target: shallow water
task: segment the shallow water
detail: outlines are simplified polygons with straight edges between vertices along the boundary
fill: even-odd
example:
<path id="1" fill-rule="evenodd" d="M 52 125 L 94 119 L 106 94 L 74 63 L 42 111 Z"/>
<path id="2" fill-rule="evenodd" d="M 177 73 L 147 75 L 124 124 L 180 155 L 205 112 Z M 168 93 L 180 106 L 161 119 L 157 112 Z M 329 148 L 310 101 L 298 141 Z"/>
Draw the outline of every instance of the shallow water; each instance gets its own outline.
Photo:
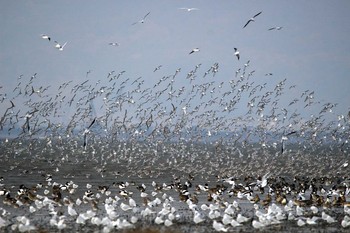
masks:
<path id="1" fill-rule="evenodd" d="M 239 227 L 225 226 L 229 232 L 246 232 L 255 230 L 252 226 L 252 220 L 257 219 L 253 205 L 245 196 L 240 198 L 230 192 L 231 185 L 223 180 L 228 177 L 234 178 L 236 184 L 247 185 L 251 183 L 252 192 L 257 193 L 262 201 L 280 176 L 290 185 L 294 184 L 293 178 L 297 176 L 309 181 L 313 178 L 318 181 L 323 177 L 329 178 L 323 185 L 327 191 L 337 184 L 348 184 L 349 167 L 344 165 L 348 160 L 347 155 L 336 150 L 331 151 L 320 148 L 316 151 L 305 151 L 301 153 L 296 147 L 290 146 L 288 151 L 282 155 L 277 153 L 278 149 L 258 147 L 254 145 L 243 147 L 223 146 L 219 149 L 210 144 L 168 143 L 147 144 L 139 142 L 117 142 L 112 144 L 94 143 L 85 150 L 72 141 L 47 144 L 46 140 L 36 140 L 20 142 L 16 140 L 1 143 L 0 171 L 3 178 L 2 189 L 10 191 L 11 197 L 16 197 L 21 184 L 29 188 L 40 183 L 44 186 L 37 189 L 36 194 L 54 200 L 53 185 L 61 186 L 69 182 L 79 186 L 72 191 L 61 190 L 61 199 L 39 209 L 36 202 L 31 201 L 16 208 L 5 204 L 1 205 L 2 219 L 6 221 L 0 229 L 5 232 L 29 230 L 29 228 L 20 228 L 21 220 L 16 217 L 23 216 L 30 220 L 30 225 L 43 232 L 60 231 L 51 219 L 63 219 L 62 230 L 68 232 L 103 231 L 106 224 L 93 224 L 90 217 L 82 223 L 77 223 L 78 216 L 69 216 L 66 202 L 71 201 L 79 215 L 88 212 L 101 220 L 107 217 L 114 221 L 131 220 L 131 216 L 137 216 L 137 221 L 129 227 L 118 225 L 107 229 L 111 231 L 153 230 L 157 232 L 213 232 L 213 219 L 221 222 L 227 205 L 237 202 L 239 206 L 232 215 L 233 219 L 240 213 L 250 219 Z M 311 214 L 309 205 L 305 207 L 305 216 L 297 216 L 292 220 L 285 218 L 278 223 L 259 229 L 264 232 L 336 232 L 349 230 L 340 226 L 345 214 L 342 204 L 324 209 L 320 205 L 318 214 Z M 187 189 L 191 196 L 196 196 L 198 200 L 196 208 L 204 218 L 204 222 L 197 224 L 193 223 L 193 211 L 189 208 L 189 204 L 180 200 L 179 192 L 182 190 L 174 184 L 183 184 L 189 180 L 192 185 Z M 166 227 L 164 223 L 156 224 L 155 219 L 164 207 L 165 203 L 174 208 L 172 226 Z M 196 191 L 196 186 L 205 184 L 212 188 L 222 184 L 226 189 L 214 200 L 208 200 L 208 192 Z M 264 189 L 264 194 L 260 193 L 255 185 L 258 176 L 263 176 L 268 173 L 269 183 Z M 312 215 L 320 218 L 315 225 L 297 226 L 297 218 L 305 219 Z M 218 203 L 218 216 L 212 219 L 209 215 L 210 211 L 201 209 L 202 204 L 208 205 Z M 93 205 L 90 200 L 77 206 L 76 199 L 82 199 L 87 190 L 94 192 Z M 105 203 L 112 200 L 116 216 L 109 216 L 106 212 Z M 136 201 L 136 206 L 125 211 L 121 209 L 120 203 L 128 204 L 130 198 Z M 322 210 L 336 219 L 335 223 L 328 223 L 321 218 Z M 148 196 L 147 202 L 140 196 L 141 192 L 136 188 L 142 184 L 145 185 Z M 140 213 L 148 207 L 155 212 L 143 218 Z M 297 199 L 297 193 L 287 193 L 287 200 Z M 101 193 L 98 186 L 107 186 L 110 193 Z M 117 186 L 117 182 L 129 182 L 128 186 L 123 189 Z M 131 194 L 128 198 L 123 197 L 119 192 L 124 189 Z M 258 204 L 260 211 L 268 211 L 259 200 Z M 161 203 L 153 205 L 148 204 L 158 198 Z M 285 207 L 274 200 L 269 204 L 275 203 L 282 208 Z M 307 199 L 310 192 L 307 186 L 305 195 Z M 291 212 L 295 214 L 296 206 L 293 206 Z M 173 185 L 171 189 L 166 189 L 166 185 Z M 52 175 L 52 180 L 47 180 L 48 175 Z M 163 216 L 164 221 L 169 214 Z M 285 215 L 290 212 L 282 211 Z M 6 198 L 1 196 L 2 201 Z"/>

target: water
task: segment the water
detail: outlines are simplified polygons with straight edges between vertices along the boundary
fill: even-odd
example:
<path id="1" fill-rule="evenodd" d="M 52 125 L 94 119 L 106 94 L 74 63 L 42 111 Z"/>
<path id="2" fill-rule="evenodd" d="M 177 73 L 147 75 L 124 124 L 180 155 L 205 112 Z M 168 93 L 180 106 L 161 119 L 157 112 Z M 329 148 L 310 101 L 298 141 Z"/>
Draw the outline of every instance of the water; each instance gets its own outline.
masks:
<path id="1" fill-rule="evenodd" d="M 240 213 L 250 219 L 239 227 L 225 226 L 231 232 L 254 231 L 252 220 L 257 218 L 253 204 L 245 196 L 240 198 L 232 190 L 232 185 L 224 181 L 228 177 L 234 179 L 236 184 L 250 185 L 252 193 L 258 194 L 261 200 L 257 204 L 262 212 L 268 208 L 262 205 L 262 201 L 280 176 L 290 186 L 297 183 L 293 177 L 302 177 L 309 183 L 313 177 L 319 186 L 322 177 L 328 177 L 322 186 L 328 191 L 335 185 L 348 184 L 349 167 L 345 164 L 348 160 L 348 156 L 335 148 L 330 154 L 321 148 L 314 151 L 300 153 L 297 146 L 290 145 L 289 149 L 283 154 L 277 153 L 278 149 L 270 148 L 264 149 L 256 145 L 231 147 L 223 144 L 220 149 L 211 144 L 171 143 L 117 142 L 111 144 L 93 143 L 85 150 L 71 139 L 67 141 L 53 141 L 48 145 L 46 139 L 34 139 L 21 142 L 16 140 L 1 141 L 1 164 L 2 188 L 10 191 L 11 197 L 15 197 L 21 185 L 30 188 L 40 183 L 44 186 L 37 189 L 36 194 L 54 200 L 53 185 L 62 186 L 68 182 L 78 185 L 74 192 L 61 189 L 62 198 L 58 201 L 52 201 L 52 207 L 47 205 L 39 209 L 35 202 L 31 201 L 16 208 L 8 205 L 2 204 L 3 218 L 6 222 L 1 229 L 6 232 L 19 231 L 20 222 L 17 216 L 26 216 L 30 221 L 30 225 L 41 231 L 59 231 L 52 219 L 64 219 L 64 231 L 103 231 L 106 224 L 93 224 L 90 217 L 83 223 L 77 223 L 78 216 L 69 216 L 67 201 L 72 202 L 75 210 L 79 213 L 91 212 L 94 218 L 102 219 L 108 217 L 105 205 L 107 199 L 113 200 L 113 204 L 116 214 L 111 220 L 126 220 L 130 222 L 132 216 L 136 216 L 138 221 L 130 227 L 116 226 L 107 229 L 114 231 L 128 231 L 183 232 L 214 232 L 213 221 L 209 216 L 210 211 L 201 209 L 202 205 L 218 204 L 218 217 L 213 218 L 220 222 L 229 203 L 237 202 L 239 206 L 232 215 L 233 219 Z M 325 210 L 320 204 L 318 214 L 311 214 L 310 205 L 304 206 L 305 214 L 292 220 L 288 219 L 287 212 L 295 213 L 297 207 L 293 205 L 291 211 L 282 211 L 286 216 L 280 223 L 266 226 L 261 231 L 296 232 L 312 231 L 323 232 L 332 232 L 347 231 L 340 225 L 345 215 L 343 205 L 330 206 Z M 197 224 L 193 223 L 193 211 L 186 202 L 180 200 L 178 184 L 185 184 L 186 180 L 192 184 L 188 189 L 191 197 L 196 196 L 198 200 L 196 208 L 204 218 L 204 222 Z M 169 206 L 174 207 L 172 225 L 168 227 L 163 224 L 156 224 L 155 219 L 168 201 Z M 217 200 L 208 201 L 208 192 L 196 190 L 196 186 L 207 184 L 211 188 L 224 186 L 223 192 L 218 195 Z M 264 194 L 260 193 L 256 185 L 258 177 L 266 174 L 269 178 L 268 185 L 264 187 Z M 314 216 L 320 217 L 316 225 L 297 226 L 297 219 L 304 219 Z M 84 193 L 89 189 L 94 193 L 93 204 L 89 200 L 79 205 L 75 204 L 77 199 L 83 200 Z M 136 201 L 136 206 L 124 212 L 119 205 L 122 203 L 128 204 L 130 198 Z M 321 219 L 323 210 L 337 220 L 334 224 Z M 145 184 L 148 201 L 141 197 L 138 188 L 141 184 Z M 287 200 L 297 199 L 298 194 L 290 191 L 286 196 Z M 148 208 L 155 212 L 142 218 L 141 212 Z M 129 198 L 125 198 L 120 194 L 120 190 L 127 190 L 131 194 Z M 98 186 L 107 186 L 110 193 L 101 193 Z M 127 182 L 130 184 L 124 189 L 118 187 L 118 182 Z M 310 188 L 305 187 L 305 197 L 309 200 Z M 283 209 L 284 205 L 277 203 L 274 199 L 276 195 L 273 191 L 273 200 L 270 204 L 275 203 Z M 161 200 L 159 204 L 149 205 L 157 198 Z M 35 207 L 35 212 L 31 213 L 30 207 Z M 326 197 L 327 193 L 323 195 L 319 189 L 318 194 Z M 162 218 L 167 219 L 169 213 Z M 168 184 L 173 186 L 167 189 Z M 52 180 L 47 179 L 52 176 Z"/>

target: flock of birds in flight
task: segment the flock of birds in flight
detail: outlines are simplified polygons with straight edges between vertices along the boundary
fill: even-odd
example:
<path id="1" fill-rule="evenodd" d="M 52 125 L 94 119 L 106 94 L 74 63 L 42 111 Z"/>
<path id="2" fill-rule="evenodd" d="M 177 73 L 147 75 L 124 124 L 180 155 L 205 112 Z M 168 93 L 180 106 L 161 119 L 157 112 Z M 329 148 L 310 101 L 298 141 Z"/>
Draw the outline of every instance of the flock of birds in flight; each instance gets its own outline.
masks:
<path id="1" fill-rule="evenodd" d="M 297 85 L 288 84 L 287 79 L 268 83 L 255 77 L 256 73 L 249 60 L 236 70 L 228 80 L 218 81 L 220 66 L 217 62 L 206 68 L 199 63 L 187 72 L 180 68 L 167 74 L 162 65 L 152 69 L 157 81 L 152 84 L 143 77 L 129 77 L 127 71 L 111 70 L 97 80 L 91 78 L 92 71 L 86 72 L 86 80 L 75 83 L 73 80 L 61 83 L 58 87 L 41 85 L 40 74 L 36 73 L 29 77 L 22 75 L 18 77 L 16 87 L 8 93 L 0 92 L 0 103 L 3 110 L 0 120 L 0 132 L 3 138 L 0 144 L 3 154 L 0 160 L 21 157 L 28 168 L 40 161 L 47 161 L 57 173 L 39 171 L 46 180 L 30 188 L 22 184 L 14 196 L 4 178 L 0 180 L 0 198 L 6 206 L 0 208 L 0 228 L 6 227 L 23 232 L 39 230 L 26 215 L 19 215 L 10 221 L 11 211 L 29 211 L 28 216 L 41 212 L 48 213 L 48 226 L 59 230 L 70 229 L 68 223 L 81 225 L 92 224 L 104 232 L 133 227 L 142 220 L 169 227 L 187 221 L 196 225 L 210 224 L 214 230 L 224 232 L 246 225 L 258 229 L 290 221 L 295 222 L 296 226 L 314 225 L 320 222 L 332 224 L 338 221 L 343 228 L 350 226 L 350 204 L 346 199 L 350 192 L 349 180 L 346 176 L 336 179 L 303 177 L 283 178 L 280 174 L 292 173 L 299 155 L 311 154 L 312 159 L 300 160 L 305 164 L 315 162 L 321 163 L 328 156 L 338 154 L 339 158 L 333 158 L 328 167 L 346 173 L 349 163 L 344 159 L 349 152 L 349 130 L 350 114 L 335 114 L 336 103 L 317 101 L 315 91 L 305 90 L 297 94 Z M 90 169 L 98 172 L 102 177 L 111 176 L 116 179 L 124 179 L 132 173 L 141 183 L 122 181 L 107 185 L 79 185 L 71 181 L 64 183 L 54 179 L 65 166 L 73 162 L 77 164 L 90 162 L 96 166 Z M 168 175 L 173 172 L 169 182 L 159 183 L 142 178 Z M 340 209 L 342 215 L 341 222 L 329 214 L 332 207 Z M 55 49 L 64 51 L 67 42 L 61 44 L 55 40 Z M 22 165 L 20 161 L 6 169 L 10 173 Z M 244 29 L 259 16 L 260 11 L 244 24 Z M 149 13 L 132 25 L 146 23 Z M 253 207 L 251 217 L 244 211 L 250 203 Z M 198 8 L 178 8 L 187 12 L 198 11 Z M 239 50 L 235 47 L 233 56 L 240 60 Z M 310 165 L 309 172 L 320 172 L 318 168 Z M 50 36 L 41 34 L 42 39 L 52 41 Z M 285 96 L 293 96 L 286 102 L 280 99 Z M 257 176 L 239 177 L 250 172 Z M 199 52 L 200 48 L 194 48 L 188 54 Z M 282 156 L 285 163 L 281 166 L 278 156 Z M 209 178 L 209 185 L 198 177 Z M 281 30 L 283 27 L 272 27 L 267 30 Z M 236 165 L 247 158 L 248 164 Z M 20 174 L 30 174 L 26 167 Z M 119 46 L 118 42 L 110 42 L 110 46 Z M 125 172 L 112 170 L 117 167 Z M 73 174 L 64 177 L 74 178 Z"/>
<path id="2" fill-rule="evenodd" d="M 141 24 L 145 23 L 146 18 L 150 15 L 151 12 L 148 12 L 143 18 L 136 22 L 135 22 L 131 24 L 134 25 L 141 23 Z M 255 21 L 255 18 L 261 14 L 263 12 L 256 13 L 253 17 L 249 19 L 243 27 L 244 28 L 250 23 Z M 59 44 L 57 41 L 53 41 L 55 42 L 55 48 L 56 48 L 61 51 L 63 51 L 63 49 L 67 43 L 66 41 L 63 45 Z M 200 10 L 197 8 L 188 8 L 184 7 L 182 8 L 178 8 L 178 9 L 187 11 L 188 12 Z M 51 37 L 45 34 L 41 34 L 41 38 L 51 41 Z M 270 31 L 273 30 L 280 30 L 284 27 L 278 26 L 267 29 Z M 234 54 L 239 60 L 239 52 L 237 48 L 234 48 Z M 191 50 L 190 54 L 197 52 L 201 51 L 200 50 L 199 48 L 195 48 Z M 121 45 L 117 42 L 110 42 L 109 45 L 114 46 L 118 46 Z"/>

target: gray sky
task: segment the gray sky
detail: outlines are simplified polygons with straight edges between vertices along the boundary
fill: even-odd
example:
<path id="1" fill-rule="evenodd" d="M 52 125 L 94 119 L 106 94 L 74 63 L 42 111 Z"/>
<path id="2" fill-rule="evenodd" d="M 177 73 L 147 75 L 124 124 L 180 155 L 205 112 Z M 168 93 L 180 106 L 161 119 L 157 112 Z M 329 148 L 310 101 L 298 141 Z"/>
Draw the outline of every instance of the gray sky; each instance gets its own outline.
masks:
<path id="1" fill-rule="evenodd" d="M 251 69 L 256 70 L 253 78 L 257 81 L 275 83 L 286 78 L 289 85 L 296 84 L 298 93 L 308 89 L 315 91 L 315 96 L 320 100 L 339 103 L 337 110 L 341 114 L 346 114 L 349 110 L 350 90 L 350 26 L 350 0 L 336 1 L 319 0 L 315 1 L 245 1 L 116 1 L 31 1 L 0 1 L 0 86 L 4 86 L 2 92 L 7 92 L 15 87 L 19 74 L 28 77 L 36 73 L 42 85 L 57 85 L 72 79 L 75 83 L 86 80 L 86 72 L 90 70 L 89 79 L 94 80 L 104 79 L 111 70 L 118 72 L 126 70 L 129 77 L 135 78 L 140 76 L 153 83 L 163 76 L 174 73 L 178 67 L 187 72 L 197 64 L 202 63 L 203 72 L 216 62 L 221 66 L 216 79 L 226 81 L 233 78 L 236 70 L 250 60 Z M 61 44 L 68 42 L 62 52 L 54 48 L 55 39 Z M 244 24 L 254 15 L 261 11 L 263 12 L 243 30 Z M 195 7 L 200 10 L 188 12 L 178 9 L 182 7 Z M 234 46 L 239 49 L 241 57 L 239 62 L 234 55 Z M 149 12 L 144 24 L 131 25 L 143 18 Z M 41 38 L 40 34 L 47 34 L 52 38 L 50 42 Z M 196 47 L 200 48 L 200 52 L 189 55 L 190 50 Z M 154 68 L 162 64 L 161 73 L 153 73 Z M 116 48 L 107 44 L 111 42 L 117 42 L 121 45 Z M 267 30 L 276 26 L 283 26 L 282 30 Z M 273 72 L 272 76 L 264 75 Z"/>

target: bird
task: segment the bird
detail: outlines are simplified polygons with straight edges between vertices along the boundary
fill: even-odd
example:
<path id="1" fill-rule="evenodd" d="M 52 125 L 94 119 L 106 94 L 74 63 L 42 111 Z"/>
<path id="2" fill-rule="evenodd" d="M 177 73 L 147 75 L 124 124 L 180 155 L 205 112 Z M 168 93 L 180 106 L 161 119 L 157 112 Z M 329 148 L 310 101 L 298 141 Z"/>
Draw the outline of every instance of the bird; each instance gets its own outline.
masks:
<path id="1" fill-rule="evenodd" d="M 149 11 L 142 19 L 132 24 L 132 25 L 136 25 L 138 23 L 144 23 L 146 18 L 150 13 Z"/>
<path id="2" fill-rule="evenodd" d="M 201 50 L 199 48 L 196 48 L 192 49 L 192 51 L 188 54 L 191 54 L 195 52 L 199 52 Z"/>
<path id="3" fill-rule="evenodd" d="M 161 68 L 163 66 L 161 65 L 160 65 L 156 67 L 153 72 L 155 72 Z"/>
<path id="4" fill-rule="evenodd" d="M 213 224 L 213 228 L 217 231 L 221 231 L 226 232 L 228 231 L 228 228 L 225 228 L 225 227 L 222 223 L 218 222 L 215 220 L 214 219 L 212 226 Z"/>
<path id="5" fill-rule="evenodd" d="M 234 52 L 235 50 L 234 54 L 237 58 L 239 61 L 240 57 L 239 52 L 237 48 L 234 48 Z"/>
<path id="6" fill-rule="evenodd" d="M 109 45 L 114 46 L 119 46 L 120 44 L 116 42 L 112 42 L 110 43 L 109 44 Z"/>
<path id="7" fill-rule="evenodd" d="M 43 34 L 41 34 L 41 38 L 44 39 L 46 39 L 50 41 L 51 40 L 50 36 Z"/>
<path id="8" fill-rule="evenodd" d="M 266 224 L 259 222 L 261 221 L 255 220 L 252 221 L 252 225 L 255 229 L 259 229 L 266 226 L 264 225 Z"/>
<path id="9" fill-rule="evenodd" d="M 63 51 L 63 48 L 66 46 L 67 42 L 66 42 L 62 45 L 61 45 L 56 41 L 54 42 L 56 43 L 55 48 L 56 48 L 61 51 Z"/>
<path id="10" fill-rule="evenodd" d="M 184 7 L 180 8 L 177 8 L 181 10 L 186 10 L 188 12 L 196 10 L 200 10 L 197 8 L 189 8 Z"/>
<path id="11" fill-rule="evenodd" d="M 256 17 L 262 13 L 263 12 L 260 12 L 258 13 L 248 20 L 246 24 L 245 24 L 243 28 L 245 28 L 250 22 L 254 22 Z"/>
<path id="12" fill-rule="evenodd" d="M 274 30 L 280 30 L 284 27 L 276 26 L 278 27 L 273 27 L 268 29 L 269 31 Z"/>
<path id="13" fill-rule="evenodd" d="M 90 124 L 85 130 L 83 134 L 84 140 L 83 145 L 84 149 L 86 149 L 87 143 L 87 134 L 91 131 L 89 130 L 95 122 L 96 120 L 96 118 L 94 118 L 92 122 Z"/>

